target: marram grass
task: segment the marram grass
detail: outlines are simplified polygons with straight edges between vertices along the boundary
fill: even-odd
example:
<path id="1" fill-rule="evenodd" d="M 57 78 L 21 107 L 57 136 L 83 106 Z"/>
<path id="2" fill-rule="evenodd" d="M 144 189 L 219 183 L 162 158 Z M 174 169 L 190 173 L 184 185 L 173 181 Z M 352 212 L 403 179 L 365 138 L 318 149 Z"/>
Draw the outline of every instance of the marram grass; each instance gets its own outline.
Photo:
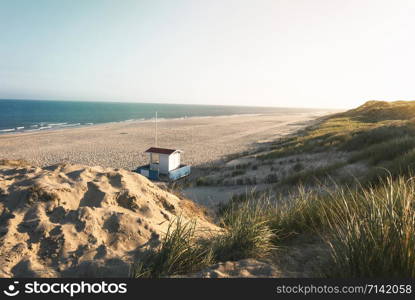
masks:
<path id="1" fill-rule="evenodd" d="M 415 179 L 407 176 L 393 179 L 389 177 L 372 187 L 356 186 L 352 189 L 338 186 L 329 190 L 322 187 L 316 191 L 307 191 L 302 188 L 286 202 L 281 200 L 272 202 L 268 199 L 260 198 L 257 202 L 255 197 L 231 206 L 222 215 L 220 223 L 223 227 L 223 232 L 203 241 L 195 239 L 195 223 L 183 223 L 179 218 L 170 227 L 159 248 L 134 265 L 132 276 L 137 277 L 162 277 L 192 273 L 221 261 L 265 257 L 285 239 L 304 233 L 321 236 L 331 249 L 331 262 L 324 272 L 327 277 L 371 278 L 388 277 L 415 278 Z"/>
<path id="2" fill-rule="evenodd" d="M 329 226 L 330 230 L 328 241 L 332 250 L 334 264 L 332 269 L 328 271 L 328 276 L 355 277 L 415 277 L 415 183 L 413 178 L 407 179 L 401 177 L 393 181 L 390 177 L 375 188 L 368 188 L 359 193 L 345 193 L 336 200 L 336 204 L 330 212 L 332 219 Z"/>

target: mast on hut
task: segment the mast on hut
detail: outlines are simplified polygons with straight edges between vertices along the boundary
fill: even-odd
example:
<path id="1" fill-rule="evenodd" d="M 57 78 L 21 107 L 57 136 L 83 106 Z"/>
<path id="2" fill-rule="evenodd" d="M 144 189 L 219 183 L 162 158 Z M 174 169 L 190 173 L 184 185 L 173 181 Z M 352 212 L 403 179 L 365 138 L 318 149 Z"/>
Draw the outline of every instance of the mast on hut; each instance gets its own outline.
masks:
<path id="1" fill-rule="evenodd" d="M 155 147 L 157 147 L 157 112 L 156 110 L 155 117 Z"/>

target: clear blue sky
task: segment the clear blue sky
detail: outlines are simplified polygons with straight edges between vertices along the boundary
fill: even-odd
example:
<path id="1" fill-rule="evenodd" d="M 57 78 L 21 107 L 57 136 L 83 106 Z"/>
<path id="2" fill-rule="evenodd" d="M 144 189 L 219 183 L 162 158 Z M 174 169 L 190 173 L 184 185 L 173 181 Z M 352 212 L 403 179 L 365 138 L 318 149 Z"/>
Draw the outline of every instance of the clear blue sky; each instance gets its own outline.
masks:
<path id="1" fill-rule="evenodd" d="M 414 40 L 415 22 L 415 1 L 411 0 L 163 0 L 0 0 L 0 98 L 102 100 L 152 102 L 313 107 L 350 107 L 371 99 L 415 99 L 413 81 L 415 44 Z"/>

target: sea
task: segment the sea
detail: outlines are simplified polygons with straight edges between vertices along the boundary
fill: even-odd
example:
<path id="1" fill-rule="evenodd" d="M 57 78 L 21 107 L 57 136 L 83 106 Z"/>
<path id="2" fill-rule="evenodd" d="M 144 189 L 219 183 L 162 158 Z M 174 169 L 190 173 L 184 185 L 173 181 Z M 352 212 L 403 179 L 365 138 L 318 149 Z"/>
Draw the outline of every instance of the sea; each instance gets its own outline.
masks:
<path id="1" fill-rule="evenodd" d="M 157 111 L 158 118 L 164 119 L 232 115 L 251 114 L 278 113 L 284 114 L 297 113 L 303 113 L 317 111 L 319 109 L 295 108 L 259 107 L 237 106 L 199 105 L 143 103 L 107 102 L 99 101 L 93 102 L 89 101 L 29 100 L 0 99 L 0 134 L 20 133 L 25 132 L 47 130 L 53 130 L 72 127 L 89 126 L 96 124 L 145 120 L 154 119 Z"/>

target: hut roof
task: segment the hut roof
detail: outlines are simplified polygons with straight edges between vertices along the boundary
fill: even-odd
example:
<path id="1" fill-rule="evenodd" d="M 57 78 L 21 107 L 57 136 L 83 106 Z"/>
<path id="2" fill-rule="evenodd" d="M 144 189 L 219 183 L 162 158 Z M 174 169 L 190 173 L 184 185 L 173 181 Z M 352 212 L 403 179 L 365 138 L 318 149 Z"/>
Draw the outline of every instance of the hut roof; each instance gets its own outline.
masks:
<path id="1" fill-rule="evenodd" d="M 182 152 L 181 150 L 175 149 L 162 148 L 156 147 L 151 147 L 144 152 L 148 153 L 152 153 L 165 154 L 169 155 L 172 154 L 177 151 Z"/>

